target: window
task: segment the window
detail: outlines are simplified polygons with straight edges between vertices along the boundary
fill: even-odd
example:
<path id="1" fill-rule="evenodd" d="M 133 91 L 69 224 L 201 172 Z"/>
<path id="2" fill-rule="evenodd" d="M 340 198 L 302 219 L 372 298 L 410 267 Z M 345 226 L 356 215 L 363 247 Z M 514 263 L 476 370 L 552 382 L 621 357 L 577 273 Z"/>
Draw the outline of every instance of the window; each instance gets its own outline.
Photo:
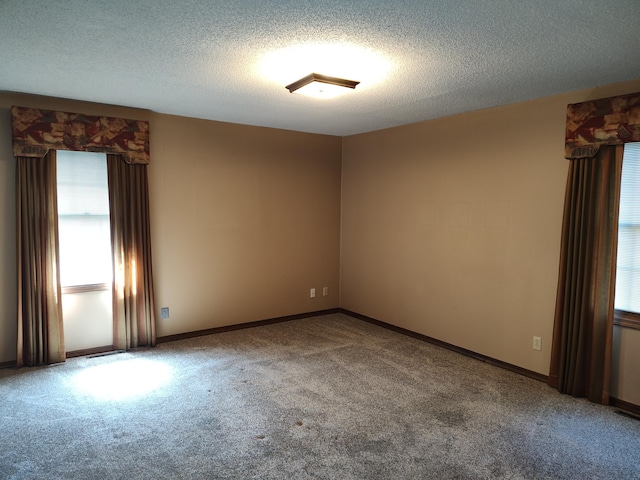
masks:
<path id="1" fill-rule="evenodd" d="M 640 143 L 626 143 L 624 150 L 620 203 L 616 287 L 615 299 L 616 323 L 627 326 L 640 328 Z"/>
<path id="2" fill-rule="evenodd" d="M 107 289 L 112 279 L 112 263 L 106 154 L 86 152 L 57 151 L 58 222 L 60 251 L 60 272 L 61 284 L 65 292 L 98 290 Z"/>

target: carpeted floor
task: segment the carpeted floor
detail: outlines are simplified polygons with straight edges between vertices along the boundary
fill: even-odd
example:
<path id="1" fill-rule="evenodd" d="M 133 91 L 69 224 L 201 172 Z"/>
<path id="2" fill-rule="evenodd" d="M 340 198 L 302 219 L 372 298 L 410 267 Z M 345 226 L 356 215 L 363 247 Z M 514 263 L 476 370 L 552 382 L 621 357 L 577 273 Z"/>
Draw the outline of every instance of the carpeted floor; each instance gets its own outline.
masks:
<path id="1" fill-rule="evenodd" d="M 77 358 L 53 367 L 0 370 L 0 479 L 500 479 L 640 479 L 640 421 L 618 414 L 616 410 L 558 394 L 544 384 L 339 313 L 162 344 L 156 348 L 94 358 Z"/>

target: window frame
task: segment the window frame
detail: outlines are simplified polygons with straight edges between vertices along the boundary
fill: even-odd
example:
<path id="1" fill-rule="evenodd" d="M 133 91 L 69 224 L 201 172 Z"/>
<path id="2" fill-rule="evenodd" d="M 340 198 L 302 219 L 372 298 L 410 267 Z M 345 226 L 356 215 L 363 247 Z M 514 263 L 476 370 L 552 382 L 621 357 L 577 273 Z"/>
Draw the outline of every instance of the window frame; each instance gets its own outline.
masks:
<path id="1" fill-rule="evenodd" d="M 63 295 L 93 292 L 106 291 L 112 289 L 113 279 L 107 282 L 85 284 L 65 285 L 61 285 L 61 292 Z M 73 154 L 87 153 L 104 155 L 106 164 L 107 161 L 107 153 L 100 152 L 80 151 L 74 151 Z M 58 182 L 59 180 L 56 174 L 56 191 L 58 188 Z M 60 211 L 58 206 L 57 214 L 60 219 Z M 58 237 L 60 233 L 60 228 L 58 225 Z M 106 217 L 110 218 L 110 212 Z M 111 253 L 111 257 L 113 258 L 113 253 Z M 57 191 L 55 195 L 59 195 Z M 81 159 L 76 161 L 82 161 Z M 110 224 L 108 228 L 111 228 Z M 110 204 L 109 209 L 110 211 Z"/>
<path id="2" fill-rule="evenodd" d="M 614 308 L 614 325 L 622 327 L 640 330 L 640 313 L 617 309 Z"/>

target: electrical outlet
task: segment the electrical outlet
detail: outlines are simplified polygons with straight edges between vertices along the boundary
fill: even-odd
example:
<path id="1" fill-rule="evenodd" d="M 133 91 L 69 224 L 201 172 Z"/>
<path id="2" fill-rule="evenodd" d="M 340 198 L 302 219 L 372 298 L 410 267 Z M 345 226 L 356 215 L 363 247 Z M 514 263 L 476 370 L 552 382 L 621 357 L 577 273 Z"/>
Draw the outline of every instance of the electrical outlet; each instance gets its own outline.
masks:
<path id="1" fill-rule="evenodd" d="M 160 309 L 161 319 L 168 319 L 169 317 L 169 308 L 167 307 L 163 307 Z"/>
<path id="2" fill-rule="evenodd" d="M 329 287 L 323 287 L 323 296 L 328 296 L 329 294 Z"/>
<path id="3" fill-rule="evenodd" d="M 310 298 L 315 298 L 316 296 L 316 290 L 315 288 L 311 288 L 310 291 Z"/>
<path id="4" fill-rule="evenodd" d="M 541 341 L 541 337 L 534 336 L 533 339 L 533 349 L 536 350 L 540 351 L 542 348 Z"/>

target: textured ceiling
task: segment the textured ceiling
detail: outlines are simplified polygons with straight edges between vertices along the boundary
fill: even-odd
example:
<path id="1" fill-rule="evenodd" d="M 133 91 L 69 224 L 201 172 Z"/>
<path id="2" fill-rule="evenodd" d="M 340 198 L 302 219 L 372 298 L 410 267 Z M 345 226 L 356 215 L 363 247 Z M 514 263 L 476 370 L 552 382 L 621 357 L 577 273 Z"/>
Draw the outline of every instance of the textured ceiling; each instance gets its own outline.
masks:
<path id="1" fill-rule="evenodd" d="M 142 108 L 165 113 L 230 122 L 343 136 L 623 81 L 640 78 L 640 0 L 357 0 L 347 1 L 137 0 L 0 0 L 0 91 L 22 92 Z M 339 62 L 354 65 L 364 62 L 356 90 L 336 99 L 318 100 L 291 94 L 283 87 L 310 72 L 306 62 L 318 58 L 318 48 L 311 48 L 303 59 L 291 60 L 292 66 L 305 69 L 299 77 L 274 80 L 262 71 L 266 58 L 276 50 L 312 44 L 351 45 Z M 386 76 L 380 79 L 366 69 L 375 66 L 367 54 L 386 59 Z M 285 75 L 283 65 L 276 74 Z"/>

